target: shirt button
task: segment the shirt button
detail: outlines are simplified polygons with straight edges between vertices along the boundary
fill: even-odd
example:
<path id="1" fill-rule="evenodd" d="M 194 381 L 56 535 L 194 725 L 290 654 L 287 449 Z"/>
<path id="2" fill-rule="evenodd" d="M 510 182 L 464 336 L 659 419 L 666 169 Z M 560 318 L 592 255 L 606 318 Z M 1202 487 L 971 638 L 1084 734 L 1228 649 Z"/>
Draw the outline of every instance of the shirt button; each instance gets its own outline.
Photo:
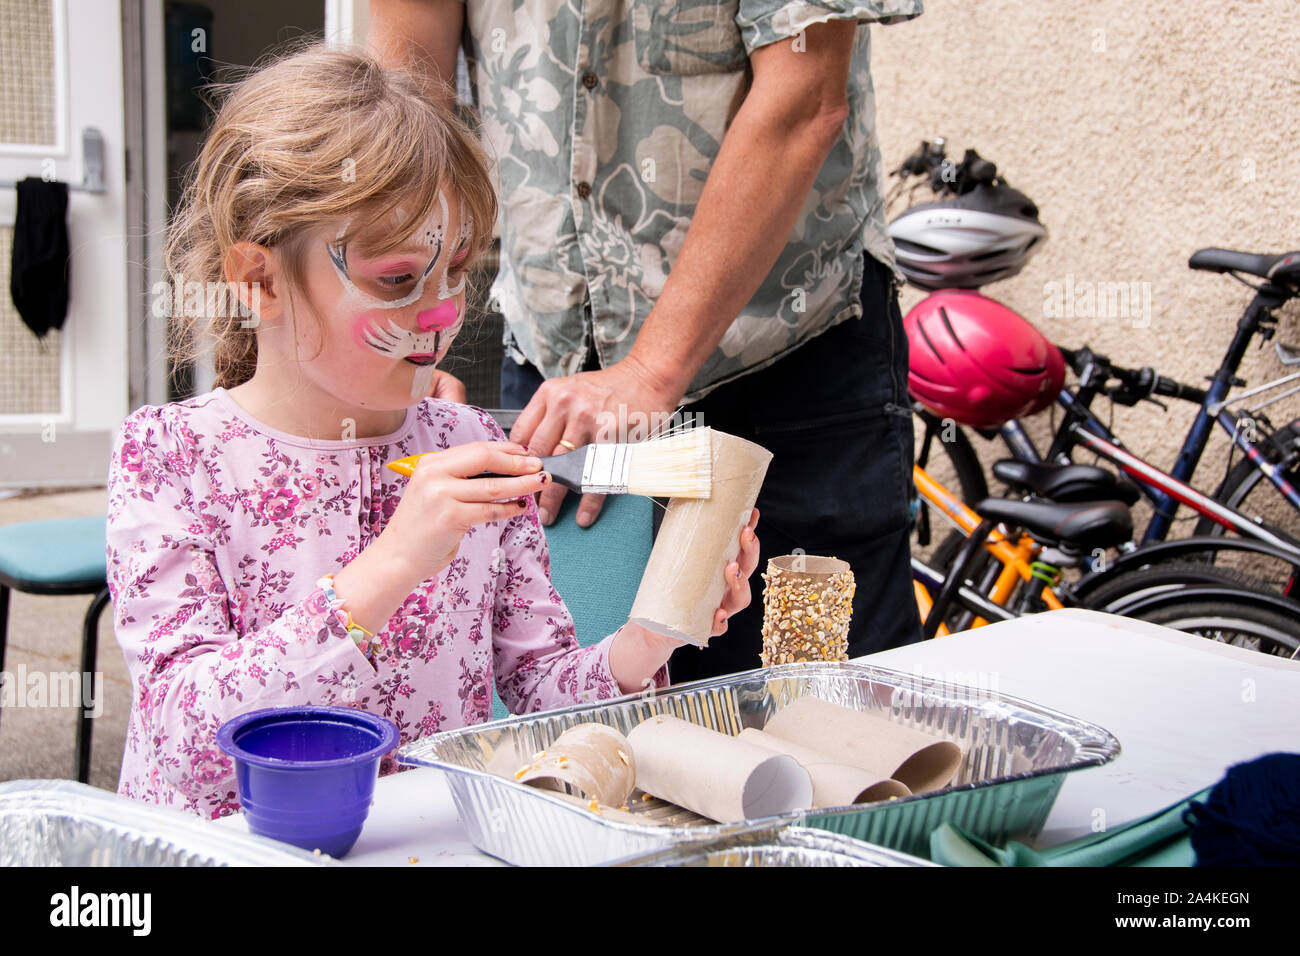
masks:
<path id="1" fill-rule="evenodd" d="M 584 181 L 577 184 L 577 189 L 578 195 L 585 200 L 591 193 L 591 185 Z"/>
<path id="2" fill-rule="evenodd" d="M 589 71 L 582 75 L 582 84 L 589 90 L 594 89 L 598 83 L 598 78 L 593 72 Z"/>

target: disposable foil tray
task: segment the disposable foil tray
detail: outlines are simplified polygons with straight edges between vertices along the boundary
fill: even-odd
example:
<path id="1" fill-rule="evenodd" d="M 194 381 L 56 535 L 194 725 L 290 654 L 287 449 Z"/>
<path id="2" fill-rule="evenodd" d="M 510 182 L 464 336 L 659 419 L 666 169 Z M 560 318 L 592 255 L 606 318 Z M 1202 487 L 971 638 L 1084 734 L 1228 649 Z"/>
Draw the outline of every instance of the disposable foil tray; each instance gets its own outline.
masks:
<path id="1" fill-rule="evenodd" d="M 335 862 L 265 838 L 231 831 L 185 813 L 149 805 L 69 780 L 22 780 L 0 784 L 0 866 L 187 866 L 298 866 L 325 865 Z"/>
<path id="2" fill-rule="evenodd" d="M 721 867 L 758 867 L 762 866 L 813 867 L 933 867 L 938 865 L 919 858 L 821 830 L 796 827 L 746 833 L 712 844 L 690 843 L 614 862 L 610 866 Z"/>
<path id="3" fill-rule="evenodd" d="M 485 853 L 518 865 L 594 865 L 687 843 L 712 844 L 731 836 L 795 824 L 822 829 L 928 859 L 929 834 L 942 823 L 956 823 L 997 846 L 1012 838 L 1031 840 L 1044 824 L 1067 772 L 1106 763 L 1119 754 L 1119 741 L 1103 728 L 1035 704 L 987 690 L 934 681 L 918 675 L 854 663 L 809 663 L 783 665 L 687 684 L 664 691 L 519 716 L 425 737 L 398 750 L 401 763 L 443 769 L 470 841 Z M 596 721 L 627 733 L 643 719 L 666 713 L 733 736 L 748 727 L 763 728 L 771 717 L 792 700 L 808 695 L 871 713 L 958 743 L 964 756 L 953 785 L 945 790 L 881 803 L 805 811 L 721 825 L 661 800 L 634 793 L 626 815 L 597 815 L 566 796 L 515 783 L 512 772 L 574 724 Z"/>

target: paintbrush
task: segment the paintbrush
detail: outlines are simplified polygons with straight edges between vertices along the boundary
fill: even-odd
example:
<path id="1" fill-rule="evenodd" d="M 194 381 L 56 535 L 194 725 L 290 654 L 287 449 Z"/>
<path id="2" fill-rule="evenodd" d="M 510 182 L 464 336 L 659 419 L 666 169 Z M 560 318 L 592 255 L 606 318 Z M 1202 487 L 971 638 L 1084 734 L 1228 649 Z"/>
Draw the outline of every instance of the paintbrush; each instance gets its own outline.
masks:
<path id="1" fill-rule="evenodd" d="M 558 484 L 583 493 L 606 494 L 632 494 L 654 497 L 709 498 L 711 490 L 712 445 L 710 428 L 697 426 L 669 436 L 633 443 L 610 443 L 594 444 L 560 455 L 541 457 L 542 467 Z M 406 457 L 387 464 L 387 468 L 410 477 L 421 454 Z M 512 477 L 485 472 L 481 477 Z"/>

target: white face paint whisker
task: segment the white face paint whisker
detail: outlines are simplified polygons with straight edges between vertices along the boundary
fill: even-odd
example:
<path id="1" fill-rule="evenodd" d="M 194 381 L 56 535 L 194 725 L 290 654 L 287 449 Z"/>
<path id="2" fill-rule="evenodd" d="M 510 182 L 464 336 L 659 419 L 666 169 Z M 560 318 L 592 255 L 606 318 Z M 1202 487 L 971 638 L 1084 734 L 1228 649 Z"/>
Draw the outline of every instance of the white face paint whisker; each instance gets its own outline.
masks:
<path id="1" fill-rule="evenodd" d="M 362 340 L 378 351 L 401 358 L 414 354 L 429 354 L 440 355 L 443 347 L 442 338 L 447 335 L 449 343 L 459 329 L 460 323 L 450 329 L 443 329 L 420 333 L 411 332 L 398 326 L 393 319 L 387 318 L 387 327 L 376 324 L 367 325 L 362 334 Z"/>
<path id="2" fill-rule="evenodd" d="M 389 328 L 377 328 L 374 333 L 377 340 L 383 342 L 390 347 L 399 345 L 406 333 L 389 318 Z"/>

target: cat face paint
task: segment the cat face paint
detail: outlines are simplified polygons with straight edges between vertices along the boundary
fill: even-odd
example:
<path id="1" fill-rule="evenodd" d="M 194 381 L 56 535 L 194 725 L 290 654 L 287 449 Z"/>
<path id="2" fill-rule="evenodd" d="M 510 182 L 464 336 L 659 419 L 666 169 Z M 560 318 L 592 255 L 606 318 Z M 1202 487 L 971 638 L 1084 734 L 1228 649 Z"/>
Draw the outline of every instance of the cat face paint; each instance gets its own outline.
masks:
<path id="1" fill-rule="evenodd" d="M 419 312 L 415 318 L 420 331 L 412 332 L 401 327 L 389 317 L 376 312 L 366 312 L 354 318 L 353 341 L 390 357 L 405 359 L 421 366 L 433 363 L 440 358 L 460 327 L 462 318 L 455 301 L 445 300 L 433 308 Z"/>
<path id="2" fill-rule="evenodd" d="M 462 242 L 467 241 L 472 233 L 472 219 L 464 219 L 464 205 L 463 201 L 458 200 L 458 219 L 461 225 L 452 243 L 453 248 L 459 250 Z M 458 295 L 464 290 L 468 269 L 462 272 L 458 281 L 454 287 L 448 287 L 447 280 L 447 273 L 450 268 L 440 276 L 439 293 L 440 298 L 450 298 Z M 445 218 L 446 205 L 445 199 L 440 192 L 439 196 Z"/>
<path id="3" fill-rule="evenodd" d="M 462 260 L 458 253 L 461 242 L 471 234 L 471 223 L 461 223 L 451 244 L 455 257 L 439 275 L 439 303 L 416 314 L 417 332 L 402 327 L 389 312 L 420 302 L 424 295 L 425 282 L 436 269 L 446 246 L 445 229 L 448 205 L 445 195 L 440 191 L 438 209 L 420 226 L 408 246 L 430 252 L 427 264 L 419 270 L 420 256 L 414 267 L 394 289 L 399 289 L 413 278 L 416 284 L 406 294 L 390 299 L 381 294 L 389 276 L 358 277 L 349 265 L 346 245 L 336 242 L 327 244 L 328 256 L 343 287 L 342 308 L 365 310 L 353 316 L 350 325 L 352 341 L 357 345 L 416 366 L 411 397 L 421 397 L 429 393 L 435 367 L 449 348 L 462 323 L 462 317 L 454 298 L 464 290 L 466 277 L 463 273 L 454 286 L 449 286 L 446 275 Z M 389 268 L 400 270 L 410 268 L 410 264 L 405 260 Z M 375 291 L 363 290 L 358 281 L 371 286 Z M 346 231 L 346 222 L 338 235 Z"/>
<path id="4" fill-rule="evenodd" d="M 346 304 L 364 308 L 392 309 L 401 308 L 418 301 L 423 297 L 425 282 L 437 265 L 448 242 L 445 237 L 448 203 L 444 192 L 438 191 L 438 207 L 421 225 L 412 239 L 412 245 L 429 250 L 428 262 L 416 277 L 416 284 L 405 296 L 391 300 L 360 288 L 353 279 L 347 257 L 347 246 L 337 241 L 346 231 L 348 223 L 343 223 L 335 242 L 327 244 L 327 250 L 332 264 L 344 288 Z M 460 294 L 465 285 L 466 273 L 462 273 L 455 286 L 449 286 L 446 278 L 450 267 L 440 275 L 438 293 L 440 298 L 447 299 Z M 456 234 L 450 244 L 456 254 L 462 242 L 470 236 L 472 229 L 472 220 L 462 220 Z M 458 200 L 458 214 L 463 214 L 463 202 Z"/>

